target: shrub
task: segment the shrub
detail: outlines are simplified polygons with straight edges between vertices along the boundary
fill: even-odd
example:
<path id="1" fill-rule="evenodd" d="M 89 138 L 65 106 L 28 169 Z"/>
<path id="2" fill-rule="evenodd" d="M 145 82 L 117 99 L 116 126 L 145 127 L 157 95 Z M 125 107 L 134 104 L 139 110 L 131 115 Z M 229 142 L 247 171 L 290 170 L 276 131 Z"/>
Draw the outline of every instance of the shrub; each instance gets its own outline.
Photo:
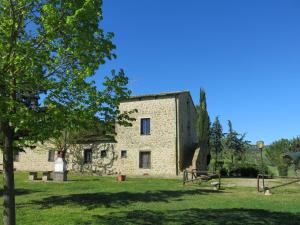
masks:
<path id="1" fill-rule="evenodd" d="M 277 167 L 279 176 L 287 176 L 288 174 L 288 166 L 284 165 L 281 165 Z"/>
<path id="2" fill-rule="evenodd" d="M 221 176 L 228 176 L 228 170 L 225 168 L 221 168 L 220 171 L 219 171 Z"/>
<path id="3" fill-rule="evenodd" d="M 229 174 L 230 176 L 247 177 L 257 177 L 258 174 L 261 173 L 261 167 L 260 165 L 252 164 L 243 164 L 241 165 L 237 165 L 231 170 Z M 270 174 L 269 170 L 268 170 L 267 166 L 264 166 L 264 172 L 266 175 Z"/>
<path id="4" fill-rule="evenodd" d="M 259 175 L 259 170 L 257 168 L 249 166 L 250 167 L 242 167 L 240 170 L 241 176 L 244 177 L 257 177 L 258 173 Z"/>
<path id="5" fill-rule="evenodd" d="M 287 176 L 288 174 L 288 169 L 289 163 L 283 156 L 283 154 L 287 153 L 289 150 L 291 146 L 291 144 L 289 140 L 287 139 L 281 139 L 279 140 L 274 142 L 267 147 L 265 151 L 267 159 L 271 162 L 272 165 L 276 166 L 278 170 L 279 176 Z"/>

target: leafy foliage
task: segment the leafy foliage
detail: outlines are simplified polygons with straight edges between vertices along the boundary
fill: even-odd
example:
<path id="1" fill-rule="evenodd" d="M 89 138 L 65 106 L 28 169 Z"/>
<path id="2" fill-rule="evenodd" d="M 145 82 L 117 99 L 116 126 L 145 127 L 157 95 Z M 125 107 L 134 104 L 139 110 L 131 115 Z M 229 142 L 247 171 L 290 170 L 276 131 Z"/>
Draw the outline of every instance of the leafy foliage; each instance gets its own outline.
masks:
<path id="1" fill-rule="evenodd" d="M 261 165 L 257 164 L 249 163 L 241 162 L 243 163 L 238 163 L 234 165 L 234 166 L 231 170 L 228 175 L 232 176 L 245 177 L 251 177 L 256 178 L 257 176 L 261 171 Z M 267 175 L 271 175 L 269 170 L 268 169 L 267 165 L 265 165 L 263 166 L 264 174 Z"/>
<path id="2" fill-rule="evenodd" d="M 245 140 L 246 135 L 238 133 L 233 129 L 231 121 L 228 121 L 229 132 L 223 133 L 221 124 L 217 116 L 211 128 L 210 137 L 210 147 L 214 157 L 210 165 L 210 170 L 217 171 L 225 175 L 231 174 L 231 171 L 244 164 L 258 165 L 260 161 L 257 158 L 256 149 L 254 150 L 247 140 Z"/>
<path id="3" fill-rule="evenodd" d="M 298 137 L 297 137 L 290 140 L 286 139 L 281 139 L 277 141 L 274 142 L 267 147 L 266 152 L 266 156 L 273 166 L 276 166 L 278 170 L 280 176 L 287 176 L 288 174 L 288 167 L 294 164 L 296 174 L 300 168 L 300 160 L 293 162 L 289 159 L 285 157 L 284 156 L 285 153 L 292 152 L 296 152 L 300 151 L 300 138 Z"/>
<path id="4" fill-rule="evenodd" d="M 105 76 L 101 91 L 98 89 L 94 78 L 95 71 L 108 60 L 115 58 L 114 50 L 116 46 L 111 42 L 114 34 L 110 32 L 106 33 L 101 27 L 102 15 L 102 0 L 68 0 L 64 1 L 58 0 L 1 0 L 0 5 L 0 105 L 0 134 L 4 158 L 5 183 L 4 194 L 5 206 L 10 206 L 12 211 L 5 211 L 4 224 L 14 224 L 13 211 L 14 200 L 13 195 L 13 167 L 12 152 L 24 146 L 29 146 L 33 143 L 61 135 L 62 130 L 69 129 L 76 130 L 85 125 L 87 121 L 92 121 L 96 118 L 101 121 L 104 129 L 110 130 L 115 122 L 125 126 L 130 124 L 130 112 L 120 113 L 118 107 L 119 103 L 131 94 L 127 87 L 128 79 L 122 69 L 118 72 L 112 71 L 111 76 Z"/>
<path id="5" fill-rule="evenodd" d="M 266 156 L 271 163 L 278 168 L 279 175 L 282 176 L 287 176 L 288 166 L 289 166 L 288 161 L 283 158 L 283 154 L 289 151 L 290 147 L 290 141 L 287 139 L 281 139 L 277 141 L 276 141 L 269 145 L 266 149 Z"/>
<path id="6" fill-rule="evenodd" d="M 114 70 L 111 77 L 106 77 L 101 91 L 97 90 L 94 80 L 90 79 L 98 67 L 108 59 L 116 57 L 112 51 L 115 47 L 111 40 L 114 33 L 105 33 L 99 25 L 102 18 L 101 1 L 34 1 L 25 0 L 21 1 L 2 1 L 0 18 L 1 22 L 1 47 L 0 55 L 2 59 L 0 63 L 0 111 L 0 121 L 8 123 L 17 132 L 26 133 L 26 138 L 22 137 L 20 141 L 35 141 L 48 138 L 53 135 L 60 135 L 60 131 L 65 127 L 74 127 L 92 119 L 96 115 L 110 126 L 115 120 L 125 125 L 129 115 L 121 115 L 117 108 L 120 100 L 127 98 L 131 94 L 127 87 L 128 79 L 122 70 L 117 74 Z M 44 97 L 41 105 L 37 103 L 42 93 Z"/>
<path id="7" fill-rule="evenodd" d="M 204 90 L 200 88 L 200 102 L 198 114 L 198 120 L 197 127 L 200 147 L 202 154 L 201 162 L 201 166 L 203 166 L 202 170 L 203 170 L 207 169 L 205 168 L 207 164 L 207 155 L 209 155 L 209 147 L 210 127 L 210 121 L 209 116 L 207 110 L 206 98 L 206 94 Z"/>
<path id="8" fill-rule="evenodd" d="M 208 144 L 209 139 L 210 121 L 209 116 L 207 111 L 206 94 L 204 90 L 202 88 L 200 91 L 200 103 L 198 119 L 198 133 L 200 141 L 201 142 Z"/>
<path id="9" fill-rule="evenodd" d="M 289 151 L 292 152 L 299 152 L 300 150 L 300 137 L 296 137 L 290 140 L 290 144 Z"/>
<path id="10" fill-rule="evenodd" d="M 244 154 L 247 146 L 249 143 L 249 142 L 245 140 L 245 134 L 240 134 L 233 129 L 231 121 L 229 119 L 228 124 L 229 131 L 224 140 L 224 143 L 226 147 L 226 151 L 229 156 L 231 160 L 231 163 L 234 163 L 234 161 L 242 160 Z"/>
<path id="11" fill-rule="evenodd" d="M 215 156 L 215 160 L 214 171 L 216 171 L 218 162 L 218 155 L 222 152 L 223 148 L 223 146 L 222 139 L 224 135 L 223 132 L 222 127 L 221 125 L 218 117 L 216 117 L 214 122 L 212 125 L 210 133 L 210 145 L 212 150 L 213 148 L 213 152 Z"/>
<path id="12" fill-rule="evenodd" d="M 0 120 L 3 124 L 2 130 L 9 125 L 13 130 L 15 140 L 19 140 L 19 144 L 26 145 L 29 140 L 34 142 L 46 139 L 50 136 L 60 135 L 60 131 L 66 127 L 76 128 L 81 126 L 89 120 L 93 120 L 95 115 L 102 120 L 107 130 L 111 128 L 115 121 L 127 126 L 130 118 L 128 113 L 120 114 L 118 107 L 119 102 L 129 96 L 130 92 L 126 87 L 128 80 L 123 70 L 117 73 L 112 71 L 112 77 L 106 77 L 101 92 L 97 89 L 94 81 L 88 81 L 100 64 L 104 64 L 106 59 L 110 59 L 116 56 L 111 52 L 115 47 L 111 41 L 113 34 L 104 32 L 99 26 L 99 22 L 102 20 L 101 1 L 25 1 L 2 1 L 0 18 L 1 22 L 1 48 L 0 55 L 2 59 L 0 63 Z M 42 104 L 37 103 L 41 95 L 45 95 Z"/>

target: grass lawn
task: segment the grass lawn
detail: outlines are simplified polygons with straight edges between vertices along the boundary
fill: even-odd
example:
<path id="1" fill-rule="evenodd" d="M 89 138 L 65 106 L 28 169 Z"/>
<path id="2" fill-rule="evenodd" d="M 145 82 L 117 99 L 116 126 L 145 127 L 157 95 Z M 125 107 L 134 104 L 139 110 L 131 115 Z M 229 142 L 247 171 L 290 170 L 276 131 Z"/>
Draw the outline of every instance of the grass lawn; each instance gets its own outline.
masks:
<path id="1" fill-rule="evenodd" d="M 130 178 L 125 182 L 120 183 L 116 182 L 114 177 L 103 177 L 70 175 L 68 182 L 64 183 L 42 182 L 43 181 L 31 182 L 27 181 L 27 173 L 17 172 L 15 176 L 16 182 L 17 223 L 24 225 L 53 225 L 84 224 L 193 224 L 278 224 L 286 225 L 291 224 L 300 224 L 300 184 L 274 190 L 273 196 L 265 196 L 256 192 L 255 187 L 241 187 L 234 185 L 229 185 L 241 181 L 237 179 L 223 179 L 225 190 L 213 191 L 211 187 L 200 185 L 183 186 L 180 180 L 170 179 Z"/>

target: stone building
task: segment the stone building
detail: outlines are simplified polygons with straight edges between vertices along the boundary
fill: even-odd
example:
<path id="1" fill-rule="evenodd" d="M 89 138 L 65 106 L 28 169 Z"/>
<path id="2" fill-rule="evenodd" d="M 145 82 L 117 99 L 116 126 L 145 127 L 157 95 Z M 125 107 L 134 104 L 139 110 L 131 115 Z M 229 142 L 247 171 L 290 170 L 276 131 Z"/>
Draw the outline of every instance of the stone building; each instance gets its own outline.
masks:
<path id="1" fill-rule="evenodd" d="M 195 167 L 197 159 L 200 157 L 199 151 L 195 151 L 197 147 L 196 122 L 196 110 L 189 91 L 182 91 L 180 92 L 174 92 L 134 96 L 120 104 L 120 111 L 130 111 L 136 108 L 137 112 L 131 115 L 135 120 L 130 127 L 118 126 L 115 127 L 116 135 L 112 138 L 95 137 L 78 144 L 70 146 L 66 157 L 68 164 L 68 169 L 76 171 L 91 171 L 101 174 L 113 174 L 120 173 L 130 175 L 176 176 L 180 174 L 182 170 L 191 166 Z M 37 171 L 53 170 L 55 155 L 55 150 L 54 146 L 49 144 L 39 145 L 34 149 L 27 149 L 25 153 L 21 153 L 15 156 L 15 166 L 16 170 Z"/>

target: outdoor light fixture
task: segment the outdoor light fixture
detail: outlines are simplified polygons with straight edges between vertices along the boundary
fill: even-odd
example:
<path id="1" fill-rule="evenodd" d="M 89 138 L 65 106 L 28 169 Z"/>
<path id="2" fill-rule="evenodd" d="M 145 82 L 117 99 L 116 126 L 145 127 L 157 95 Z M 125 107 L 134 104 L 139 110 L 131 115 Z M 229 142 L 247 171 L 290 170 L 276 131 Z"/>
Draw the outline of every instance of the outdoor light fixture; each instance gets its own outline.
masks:
<path id="1" fill-rule="evenodd" d="M 264 146 L 264 142 L 262 141 L 257 141 L 257 146 L 259 150 L 260 148 L 261 163 L 261 170 L 262 176 L 263 186 L 263 190 L 265 193 L 265 187 L 264 178 L 265 174 L 264 176 L 264 170 L 263 157 L 262 153 Z"/>
<path id="2" fill-rule="evenodd" d="M 261 150 L 263 150 L 264 146 L 264 142 L 262 141 L 257 141 L 257 147 Z"/>

